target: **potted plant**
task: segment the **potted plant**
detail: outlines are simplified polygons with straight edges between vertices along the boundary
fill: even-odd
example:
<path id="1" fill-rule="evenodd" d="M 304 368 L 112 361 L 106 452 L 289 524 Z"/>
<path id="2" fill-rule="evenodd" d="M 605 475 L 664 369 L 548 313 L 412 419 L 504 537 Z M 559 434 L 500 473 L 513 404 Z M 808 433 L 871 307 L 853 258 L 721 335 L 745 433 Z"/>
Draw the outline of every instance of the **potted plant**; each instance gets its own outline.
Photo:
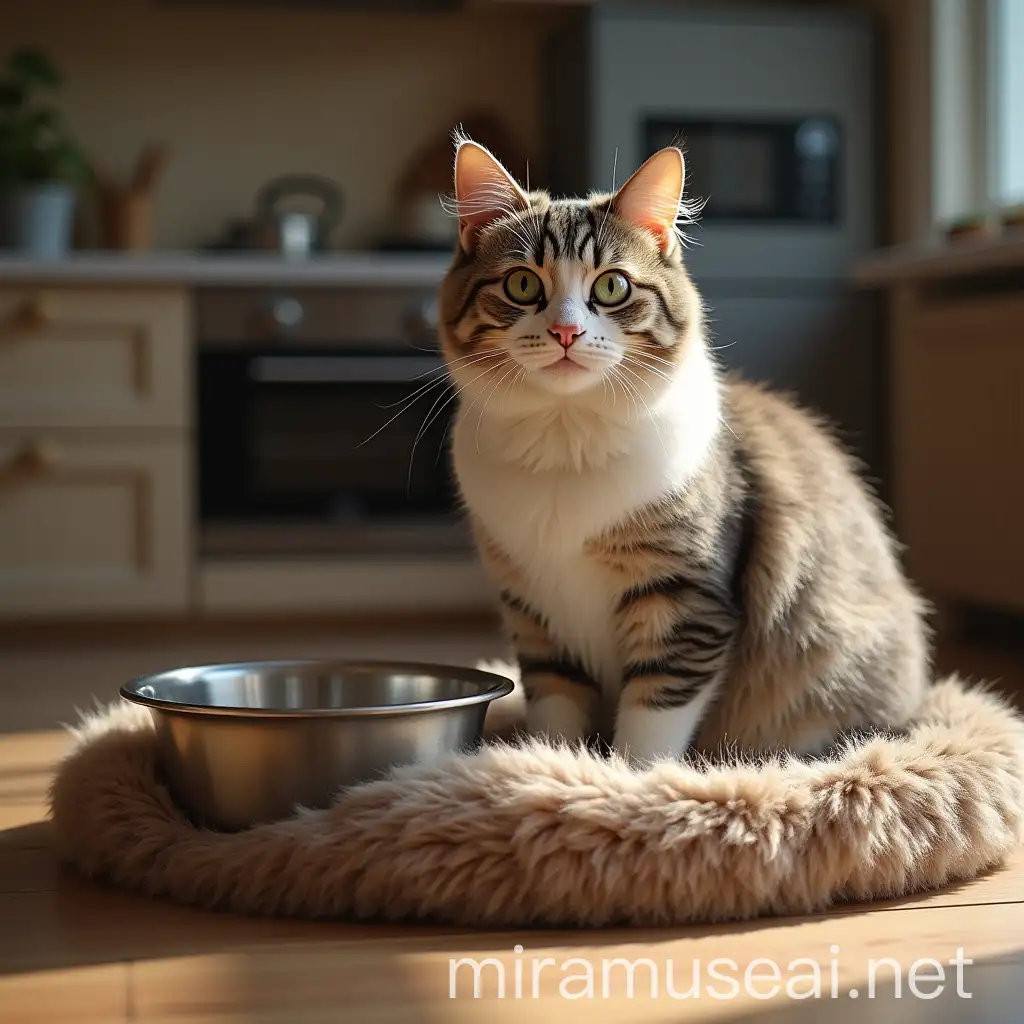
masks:
<path id="1" fill-rule="evenodd" d="M 59 258 L 69 249 L 77 186 L 86 176 L 86 163 L 80 150 L 66 130 L 59 112 L 46 101 L 47 94 L 55 92 L 61 85 L 61 76 L 44 54 L 33 49 L 20 49 L 11 53 L 0 79 L 0 245 L 16 249 L 38 258 Z"/>

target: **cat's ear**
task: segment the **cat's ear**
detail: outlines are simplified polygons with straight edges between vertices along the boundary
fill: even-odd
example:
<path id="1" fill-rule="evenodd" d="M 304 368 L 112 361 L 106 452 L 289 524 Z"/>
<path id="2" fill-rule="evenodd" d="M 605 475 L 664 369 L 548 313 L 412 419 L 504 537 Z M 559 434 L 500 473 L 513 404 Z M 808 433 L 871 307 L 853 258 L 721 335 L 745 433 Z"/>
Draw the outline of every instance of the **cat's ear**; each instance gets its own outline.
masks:
<path id="1" fill-rule="evenodd" d="M 484 225 L 502 215 L 525 210 L 530 205 L 527 197 L 502 165 L 487 149 L 472 141 L 463 140 L 458 143 L 455 162 L 455 191 L 459 223 L 459 242 L 468 253 L 473 249 L 478 233 Z"/>
<path id="2" fill-rule="evenodd" d="M 670 147 L 659 151 L 646 160 L 618 191 L 613 200 L 613 210 L 620 218 L 652 232 L 663 252 L 670 253 L 677 243 L 675 224 L 678 216 L 685 183 L 685 167 L 683 155 L 679 149 Z"/>

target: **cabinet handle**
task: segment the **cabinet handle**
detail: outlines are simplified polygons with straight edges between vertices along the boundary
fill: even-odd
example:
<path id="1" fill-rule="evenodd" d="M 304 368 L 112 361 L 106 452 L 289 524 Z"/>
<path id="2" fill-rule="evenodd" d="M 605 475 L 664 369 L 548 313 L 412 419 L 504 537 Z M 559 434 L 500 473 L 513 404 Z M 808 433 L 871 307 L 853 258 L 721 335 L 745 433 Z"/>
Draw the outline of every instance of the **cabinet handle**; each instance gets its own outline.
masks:
<path id="1" fill-rule="evenodd" d="M 51 471 L 59 466 L 61 461 L 59 449 L 51 442 L 42 439 L 28 441 L 10 457 L 5 466 L 8 473 L 12 473 L 31 475 L 38 475 Z"/>
<path id="2" fill-rule="evenodd" d="M 52 303 L 42 296 L 38 296 L 26 301 L 22 308 L 18 319 L 20 324 L 24 327 L 31 330 L 40 330 L 51 324 L 54 319 Z"/>

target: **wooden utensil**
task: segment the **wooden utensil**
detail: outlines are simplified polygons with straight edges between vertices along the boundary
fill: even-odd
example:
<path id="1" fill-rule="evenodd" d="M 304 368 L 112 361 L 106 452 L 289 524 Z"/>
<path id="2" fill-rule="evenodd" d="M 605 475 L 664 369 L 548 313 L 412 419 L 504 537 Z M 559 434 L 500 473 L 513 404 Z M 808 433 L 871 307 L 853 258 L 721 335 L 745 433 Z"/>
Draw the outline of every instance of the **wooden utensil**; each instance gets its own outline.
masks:
<path id="1" fill-rule="evenodd" d="M 131 187 L 133 193 L 151 195 L 164 169 L 168 156 L 167 148 L 163 145 L 158 143 L 150 143 L 142 150 L 135 166 Z"/>
<path id="2" fill-rule="evenodd" d="M 96 168 L 95 173 L 98 188 L 103 238 L 105 247 L 120 250 L 140 250 L 149 248 L 152 243 L 152 221 L 154 192 L 168 161 L 168 149 L 160 143 L 149 143 L 140 151 L 128 183 L 121 183 L 106 169 Z"/>

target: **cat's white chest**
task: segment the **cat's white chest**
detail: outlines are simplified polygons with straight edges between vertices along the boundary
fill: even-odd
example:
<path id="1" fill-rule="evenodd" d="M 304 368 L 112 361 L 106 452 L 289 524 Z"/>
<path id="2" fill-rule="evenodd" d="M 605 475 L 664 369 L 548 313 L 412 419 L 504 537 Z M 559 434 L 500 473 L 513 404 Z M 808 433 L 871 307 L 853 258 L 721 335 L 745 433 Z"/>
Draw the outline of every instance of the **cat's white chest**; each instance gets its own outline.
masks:
<path id="1" fill-rule="evenodd" d="M 473 507 L 496 542 L 514 559 L 524 576 L 524 599 L 546 618 L 552 637 L 583 662 L 605 689 L 616 690 L 621 673 L 614 618 L 620 590 L 612 573 L 585 549 L 585 542 L 622 517 L 605 508 L 596 481 L 587 478 L 515 473 L 483 485 L 479 491 L 470 483 Z"/>
<path id="2" fill-rule="evenodd" d="M 609 568 L 585 550 L 587 541 L 625 520 L 631 513 L 663 494 L 669 484 L 670 468 L 665 464 L 661 448 L 601 469 L 539 472 L 508 464 L 497 464 L 483 455 L 456 429 L 454 437 L 456 464 L 463 495 L 494 541 L 514 560 L 524 579 L 524 593 L 519 595 L 546 618 L 553 638 L 581 661 L 610 695 L 618 692 L 622 666 L 616 636 L 615 611 L 621 596 L 621 584 Z"/>
<path id="3" fill-rule="evenodd" d="M 702 463 L 718 425 L 718 394 L 710 362 L 698 358 L 665 397 L 664 411 L 657 417 L 620 424 L 617 437 L 596 413 L 590 422 L 580 417 L 514 421 L 458 415 L 452 435 L 455 468 L 465 501 L 499 547 L 515 562 L 525 583 L 521 597 L 546 618 L 554 640 L 583 662 L 610 696 L 619 692 L 622 666 L 615 621 L 622 585 L 610 569 L 586 551 L 587 542 L 627 520 L 634 513 L 685 484 Z M 575 469 L 565 452 L 588 448 L 593 456 L 607 440 L 606 458 L 592 457 Z M 521 454 L 532 448 L 534 455 L 551 454 L 547 462 L 535 460 L 533 466 Z"/>

